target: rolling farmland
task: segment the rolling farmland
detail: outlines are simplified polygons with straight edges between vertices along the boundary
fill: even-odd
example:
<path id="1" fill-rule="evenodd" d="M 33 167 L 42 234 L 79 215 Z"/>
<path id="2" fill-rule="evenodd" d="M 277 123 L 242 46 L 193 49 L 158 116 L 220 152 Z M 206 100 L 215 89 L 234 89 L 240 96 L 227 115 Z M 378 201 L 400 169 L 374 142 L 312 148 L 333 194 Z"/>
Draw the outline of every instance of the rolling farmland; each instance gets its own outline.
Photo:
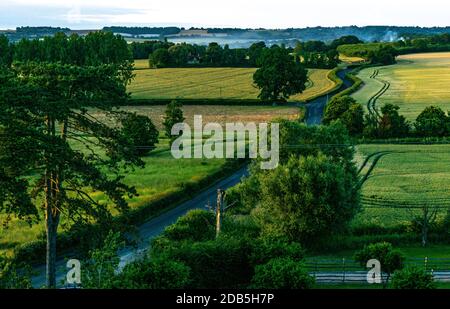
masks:
<path id="1" fill-rule="evenodd" d="M 400 106 L 400 113 L 404 115 L 409 120 L 413 120 L 428 106 L 435 105 L 440 107 L 445 111 L 450 110 L 450 63 L 450 53 L 432 53 L 428 54 L 415 54 L 398 57 L 398 64 L 391 66 L 363 69 L 358 76 L 363 80 L 365 85 L 357 92 L 352 96 L 359 102 L 370 109 L 374 106 L 377 108 L 387 103 L 395 104 Z"/>
<path id="2" fill-rule="evenodd" d="M 135 80 L 131 84 L 128 89 L 132 94 L 132 98 L 137 99 L 173 99 L 177 98 L 194 99 L 256 99 L 260 91 L 253 84 L 253 75 L 256 69 L 254 68 L 178 68 L 156 69 L 145 69 L 146 65 L 146 60 L 142 61 L 136 61 L 135 66 L 137 68 Z M 309 80 L 307 84 L 307 88 L 303 93 L 291 97 L 290 101 L 304 101 L 325 93 L 333 89 L 336 84 L 327 77 L 331 70 L 309 70 Z"/>
<path id="3" fill-rule="evenodd" d="M 417 209 L 412 210 L 406 208 L 412 206 L 417 207 L 427 203 L 434 206 L 450 208 L 450 160 L 450 145 L 361 145 L 357 147 L 358 153 L 357 162 L 362 163 L 365 157 L 376 152 L 388 152 L 379 161 L 368 180 L 364 185 L 362 190 L 363 212 L 359 215 L 357 220 L 367 223 L 371 223 L 383 226 L 388 226 L 411 221 L 412 217 L 419 213 Z M 441 210 L 441 214 L 446 212 Z"/>

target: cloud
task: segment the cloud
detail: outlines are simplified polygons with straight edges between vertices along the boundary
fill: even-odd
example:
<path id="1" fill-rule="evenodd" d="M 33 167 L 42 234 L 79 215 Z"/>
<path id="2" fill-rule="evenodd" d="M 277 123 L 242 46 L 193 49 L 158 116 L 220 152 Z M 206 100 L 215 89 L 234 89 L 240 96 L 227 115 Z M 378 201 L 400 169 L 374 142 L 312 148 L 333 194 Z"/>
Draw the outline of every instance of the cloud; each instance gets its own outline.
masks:
<path id="1" fill-rule="evenodd" d="M 421 26 L 448 25 L 449 21 L 448 16 L 450 5 L 449 1 L 431 0 L 410 0 L 407 4 L 402 1 L 382 0 L 374 1 L 360 0 L 345 0 L 337 1 L 333 0 L 311 1 L 287 0 L 229 0 L 225 1 L 213 0 L 127 0 L 74 0 L 70 1 L 52 0 L 0 0 L 0 28 L 7 24 L 24 25 L 57 25 L 74 26 L 78 28 L 96 25 L 100 27 L 106 25 L 116 24 L 127 25 L 182 25 L 245 27 L 285 28 L 290 27 L 360 25 L 416 25 Z"/>

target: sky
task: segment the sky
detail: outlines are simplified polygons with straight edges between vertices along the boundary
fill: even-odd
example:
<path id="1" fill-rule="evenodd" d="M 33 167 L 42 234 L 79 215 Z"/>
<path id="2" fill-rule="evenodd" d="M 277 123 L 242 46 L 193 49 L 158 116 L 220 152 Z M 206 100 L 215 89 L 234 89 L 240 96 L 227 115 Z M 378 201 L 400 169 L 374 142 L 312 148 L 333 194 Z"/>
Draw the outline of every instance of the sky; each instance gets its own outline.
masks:
<path id="1" fill-rule="evenodd" d="M 95 29 L 113 25 L 134 26 L 176 26 L 189 27 L 193 26 L 214 27 L 268 28 L 296 28 L 320 26 L 378 25 L 425 26 L 450 26 L 450 0 L 375 0 L 370 1 L 362 0 L 200 0 L 53 0 L 0 0 L 0 29 L 12 29 L 18 26 L 57 26 L 75 29 Z"/>

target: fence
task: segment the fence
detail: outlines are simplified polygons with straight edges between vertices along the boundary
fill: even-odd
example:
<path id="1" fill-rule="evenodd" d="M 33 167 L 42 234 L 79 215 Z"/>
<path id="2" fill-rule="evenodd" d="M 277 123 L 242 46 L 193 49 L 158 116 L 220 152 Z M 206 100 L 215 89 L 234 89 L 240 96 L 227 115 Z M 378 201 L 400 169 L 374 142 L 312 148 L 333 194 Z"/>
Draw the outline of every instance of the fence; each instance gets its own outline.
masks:
<path id="1" fill-rule="evenodd" d="M 358 284 L 367 284 L 367 274 L 370 269 L 365 269 L 357 262 L 353 260 L 343 258 L 339 260 L 337 259 L 311 259 L 306 261 L 306 266 L 310 274 L 316 279 L 316 283 L 321 284 L 347 284 L 351 283 Z M 450 258 L 426 258 L 408 258 L 405 262 L 405 266 L 413 266 L 422 267 L 433 276 L 436 282 L 450 282 Z M 386 280 L 388 274 L 382 273 L 382 279 Z"/>

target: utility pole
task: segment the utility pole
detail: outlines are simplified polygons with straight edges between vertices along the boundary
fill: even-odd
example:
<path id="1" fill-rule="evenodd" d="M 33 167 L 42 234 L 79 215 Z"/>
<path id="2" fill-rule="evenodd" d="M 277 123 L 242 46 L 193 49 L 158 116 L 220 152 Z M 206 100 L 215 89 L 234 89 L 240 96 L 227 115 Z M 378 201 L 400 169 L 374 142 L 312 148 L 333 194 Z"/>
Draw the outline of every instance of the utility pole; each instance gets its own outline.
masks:
<path id="1" fill-rule="evenodd" d="M 216 214 L 216 239 L 219 235 L 221 230 L 222 220 L 222 214 L 224 198 L 224 191 L 220 189 L 218 189 L 217 194 Z"/>

